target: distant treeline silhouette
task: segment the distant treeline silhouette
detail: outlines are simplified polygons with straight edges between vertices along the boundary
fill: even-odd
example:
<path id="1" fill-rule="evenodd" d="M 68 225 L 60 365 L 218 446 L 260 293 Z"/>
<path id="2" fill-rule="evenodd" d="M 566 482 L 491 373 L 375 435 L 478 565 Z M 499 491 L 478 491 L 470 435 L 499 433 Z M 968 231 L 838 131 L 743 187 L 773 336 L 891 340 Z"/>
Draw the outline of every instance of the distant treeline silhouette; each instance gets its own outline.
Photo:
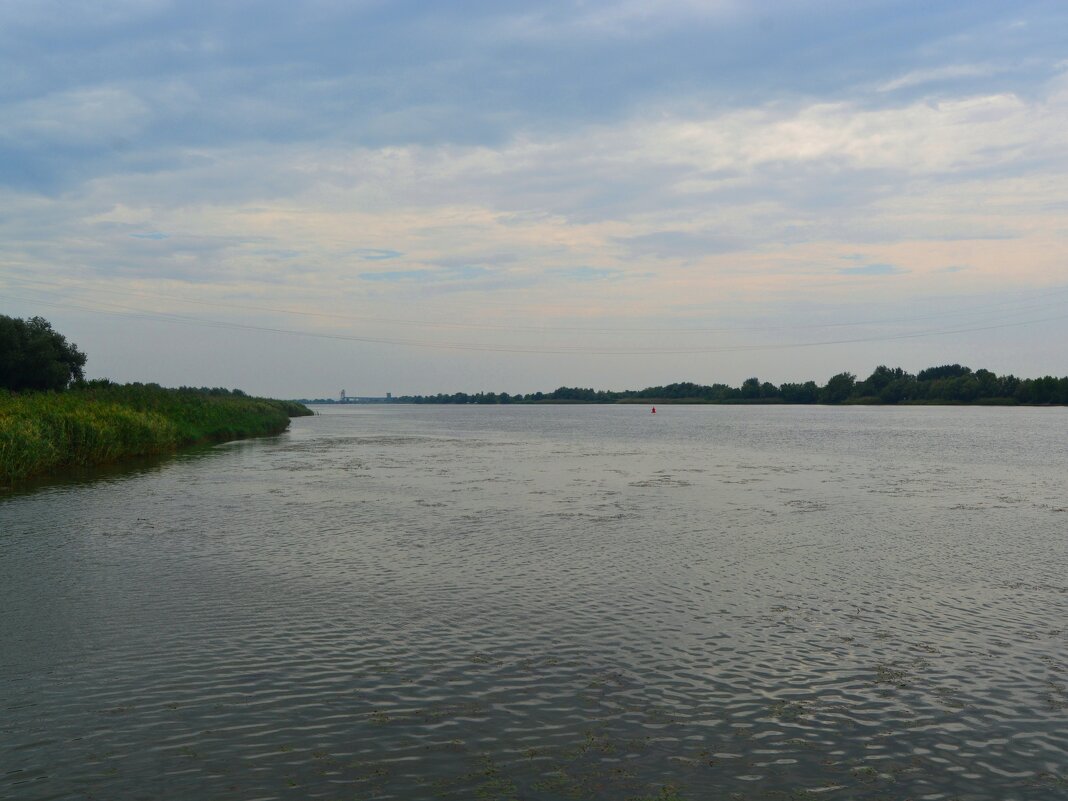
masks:
<path id="1" fill-rule="evenodd" d="M 814 382 L 774 384 L 750 377 L 737 388 L 719 382 L 709 385 L 684 382 L 635 390 L 614 391 L 575 387 L 561 387 L 551 392 L 516 394 L 490 392 L 403 396 L 394 400 L 401 403 L 436 404 L 586 403 L 658 402 L 662 403 L 783 404 L 979 404 L 1002 405 L 1031 404 L 1068 404 L 1068 377 L 1018 378 L 1012 375 L 999 376 L 986 369 L 973 370 L 958 364 L 927 368 L 914 375 L 900 368 L 878 367 L 866 379 L 859 381 L 853 373 L 844 372 L 833 376 L 822 386 Z"/>

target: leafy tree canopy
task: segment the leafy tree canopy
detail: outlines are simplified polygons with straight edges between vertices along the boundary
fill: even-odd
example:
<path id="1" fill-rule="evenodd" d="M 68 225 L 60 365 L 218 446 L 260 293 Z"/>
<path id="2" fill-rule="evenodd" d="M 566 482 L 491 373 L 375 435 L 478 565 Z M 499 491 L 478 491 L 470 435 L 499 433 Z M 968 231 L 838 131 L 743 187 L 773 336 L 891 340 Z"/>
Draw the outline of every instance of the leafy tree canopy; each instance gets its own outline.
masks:
<path id="1" fill-rule="evenodd" d="M 968 375 L 972 372 L 970 368 L 957 364 L 951 364 L 928 368 L 920 371 L 917 376 L 917 380 L 922 381 L 927 381 L 948 378 L 955 378 Z"/>
<path id="2" fill-rule="evenodd" d="M 63 390 L 73 381 L 83 379 L 83 369 L 87 356 L 80 352 L 75 345 L 53 329 L 48 321 L 41 317 L 34 317 L 26 320 L 0 315 L 0 388 L 13 391 L 34 390 Z"/>
<path id="3" fill-rule="evenodd" d="M 856 376 L 852 373 L 845 372 L 834 375 L 829 379 L 827 385 L 822 389 L 820 400 L 825 403 L 841 403 L 848 399 L 853 392 L 855 385 Z"/>

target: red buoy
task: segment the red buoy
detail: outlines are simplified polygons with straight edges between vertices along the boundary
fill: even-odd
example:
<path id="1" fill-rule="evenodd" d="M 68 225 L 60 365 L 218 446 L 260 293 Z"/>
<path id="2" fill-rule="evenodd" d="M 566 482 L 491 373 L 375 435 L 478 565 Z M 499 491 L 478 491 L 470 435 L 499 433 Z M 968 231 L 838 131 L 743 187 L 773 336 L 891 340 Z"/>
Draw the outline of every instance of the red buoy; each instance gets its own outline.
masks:
<path id="1" fill-rule="evenodd" d="M 651 413 L 655 414 L 656 412 L 656 408 L 652 406 Z"/>

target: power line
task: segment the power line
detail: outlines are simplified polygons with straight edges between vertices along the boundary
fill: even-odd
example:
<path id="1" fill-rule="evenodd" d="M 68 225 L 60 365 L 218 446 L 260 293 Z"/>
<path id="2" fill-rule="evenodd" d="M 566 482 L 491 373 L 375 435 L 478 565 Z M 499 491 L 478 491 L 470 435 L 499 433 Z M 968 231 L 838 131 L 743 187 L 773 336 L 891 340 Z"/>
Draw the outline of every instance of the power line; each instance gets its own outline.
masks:
<path id="1" fill-rule="evenodd" d="M 1019 306 L 1003 313 L 1014 314 L 1040 310 L 1059 303 L 1048 298 L 1068 294 L 1068 288 L 1045 291 L 1041 299 L 1026 299 L 996 302 L 953 311 L 949 310 L 929 315 L 914 315 L 895 318 L 874 319 L 793 325 L 689 328 L 632 327 L 528 326 L 445 321 L 434 321 L 362 315 L 346 315 L 184 298 L 172 295 L 101 287 L 83 282 L 51 282 L 39 279 L 18 279 L 14 281 L 33 292 L 33 286 L 67 289 L 72 284 L 90 292 L 169 300 L 194 305 L 291 315 L 312 318 L 431 328 L 443 328 L 544 333 L 554 332 L 600 334 L 697 334 L 760 333 L 883 325 L 957 317 L 979 311 Z"/>
<path id="2" fill-rule="evenodd" d="M 785 350 L 888 341 L 971 333 L 1032 325 L 1068 318 L 1066 314 L 1028 320 L 952 329 L 935 329 L 897 334 L 808 342 L 769 344 L 672 348 L 617 348 L 555 347 L 551 348 L 502 346 L 480 343 L 445 343 L 436 341 L 321 333 L 274 327 L 211 320 L 137 310 L 115 304 L 104 304 L 127 311 L 110 311 L 90 307 L 16 296 L 8 294 L 8 298 L 59 308 L 132 319 L 140 319 L 221 329 L 254 331 L 331 340 L 437 349 L 518 354 L 551 355 L 643 356 L 652 355 L 676 355 Z"/>

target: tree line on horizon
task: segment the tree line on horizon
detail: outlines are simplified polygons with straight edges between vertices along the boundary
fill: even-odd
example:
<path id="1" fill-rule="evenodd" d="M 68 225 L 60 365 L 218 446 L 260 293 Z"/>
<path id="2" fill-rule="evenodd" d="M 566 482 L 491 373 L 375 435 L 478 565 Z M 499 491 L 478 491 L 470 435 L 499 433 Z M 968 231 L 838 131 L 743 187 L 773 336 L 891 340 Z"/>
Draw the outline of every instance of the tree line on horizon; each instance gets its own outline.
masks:
<path id="1" fill-rule="evenodd" d="M 822 386 L 813 381 L 777 385 L 752 377 L 736 387 L 721 383 L 706 385 L 684 382 L 635 390 L 616 391 L 564 386 L 547 393 L 510 394 L 489 392 L 402 396 L 392 400 L 401 403 L 461 404 L 662 402 L 727 403 L 846 404 L 954 403 L 1068 405 L 1068 377 L 1018 378 L 1012 375 L 999 376 L 986 369 L 974 370 L 956 363 L 927 368 L 913 375 L 898 367 L 879 366 L 863 381 L 850 372 L 837 373 Z M 17 392 L 61 391 L 73 386 L 86 391 L 120 388 L 108 379 L 84 380 L 85 355 L 40 316 L 24 320 L 0 315 L 0 391 Z M 180 387 L 179 393 L 246 398 L 244 391 L 206 387 Z M 125 392 L 152 392 L 163 388 L 153 384 L 128 384 Z"/>
<path id="2" fill-rule="evenodd" d="M 468 404 L 561 403 L 679 402 L 737 404 L 876 404 L 929 403 L 1010 405 L 1023 404 L 1053 405 L 1068 404 L 1068 377 L 1047 376 L 1024 380 L 1012 375 L 999 376 L 986 369 L 973 370 L 958 363 L 927 368 L 915 374 L 881 365 L 862 381 L 850 372 L 837 373 L 822 386 L 814 382 L 774 384 L 752 377 L 736 387 L 721 383 L 706 385 L 684 382 L 635 390 L 615 391 L 576 387 L 562 387 L 547 393 L 508 394 L 490 392 L 400 396 L 394 402 L 421 404 Z"/>

